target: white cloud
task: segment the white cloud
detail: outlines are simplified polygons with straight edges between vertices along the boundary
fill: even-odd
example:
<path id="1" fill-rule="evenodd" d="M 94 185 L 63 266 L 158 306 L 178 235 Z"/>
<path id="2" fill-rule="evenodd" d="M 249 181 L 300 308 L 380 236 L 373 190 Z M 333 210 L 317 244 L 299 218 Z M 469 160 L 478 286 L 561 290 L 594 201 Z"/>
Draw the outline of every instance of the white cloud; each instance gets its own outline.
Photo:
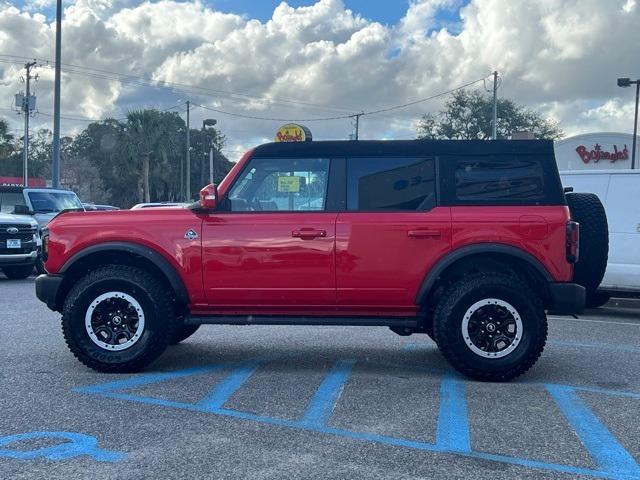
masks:
<path id="1" fill-rule="evenodd" d="M 499 93 L 555 117 L 569 134 L 595 130 L 628 130 L 633 116 L 631 95 L 615 86 L 615 77 L 640 75 L 637 59 L 640 12 L 636 0 L 473 0 L 460 11 L 462 22 L 453 32 L 439 26 L 438 12 L 459 8 L 460 0 L 411 0 L 405 17 L 393 27 L 365 19 L 344 7 L 342 0 L 320 0 L 308 7 L 293 8 L 283 1 L 276 9 L 266 23 L 219 11 L 201 2 L 112 0 L 78 0 L 64 10 L 63 63 L 135 75 L 207 89 L 197 91 L 182 87 L 176 91 L 120 81 L 109 75 L 64 74 L 63 105 L 64 115 L 98 117 L 113 113 L 119 116 L 132 106 L 169 106 L 184 98 L 236 113 L 279 118 L 307 118 L 376 109 L 425 97 L 499 70 L 504 79 Z M 34 3 L 24 11 L 0 2 L 0 53 L 53 59 L 54 25 L 42 15 L 29 12 Z M 361 118 L 362 138 L 407 138 L 413 136 L 415 120 L 424 112 L 439 108 L 440 102 L 431 102 L 383 115 Z M 270 139 L 278 123 L 235 118 L 195 108 L 193 115 L 195 125 L 206 116 L 217 116 L 221 130 L 228 133 L 230 151 Z M 316 138 L 345 138 L 352 129 L 349 119 L 330 122 L 309 122 Z M 18 86 L 18 70 L 0 62 L 0 99 L 7 107 Z M 51 111 L 52 71 L 42 68 L 37 90 L 41 110 Z M 62 131 L 81 127 L 79 123 L 65 121 Z"/>

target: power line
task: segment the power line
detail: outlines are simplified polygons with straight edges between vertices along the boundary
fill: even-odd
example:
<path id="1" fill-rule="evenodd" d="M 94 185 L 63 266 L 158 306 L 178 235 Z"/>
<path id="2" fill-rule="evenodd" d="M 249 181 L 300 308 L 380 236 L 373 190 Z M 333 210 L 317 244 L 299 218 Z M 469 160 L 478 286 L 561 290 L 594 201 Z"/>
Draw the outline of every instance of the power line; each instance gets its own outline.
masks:
<path id="1" fill-rule="evenodd" d="M 260 96 L 247 93 L 221 90 L 175 82 L 156 80 L 150 77 L 122 73 L 88 67 L 62 63 L 61 65 L 67 67 L 62 70 L 67 73 L 78 74 L 101 79 L 124 81 L 128 83 L 136 83 L 143 86 L 147 86 L 155 88 L 168 88 L 185 93 L 192 93 L 196 91 L 208 93 L 214 93 L 220 96 L 235 97 L 240 97 L 255 100 L 261 100 L 273 103 L 299 105 L 323 110 L 346 111 L 351 111 L 347 108 L 314 104 L 314 103 L 276 97 Z M 38 59 L 38 61 L 45 63 L 47 67 L 52 67 L 55 63 L 47 59 Z M 5 57 L 17 59 L 21 59 L 25 57 L 13 55 L 0 54 L 0 57 Z M 0 58 L 0 62 L 18 64 L 17 60 L 13 61 L 9 60 L 5 61 Z M 188 92 L 180 89 L 188 89 L 192 92 Z"/>
<path id="2" fill-rule="evenodd" d="M 402 104 L 371 111 L 364 111 L 358 114 L 353 114 L 338 116 L 319 118 L 306 118 L 302 119 L 266 117 L 242 114 L 223 110 L 194 103 L 192 105 L 211 111 L 230 116 L 249 119 L 267 121 L 290 122 L 311 122 L 328 121 L 353 118 L 357 115 L 357 117 L 375 115 L 409 107 L 415 105 L 447 95 L 475 84 L 484 81 L 486 76 L 448 90 L 425 98 Z"/>

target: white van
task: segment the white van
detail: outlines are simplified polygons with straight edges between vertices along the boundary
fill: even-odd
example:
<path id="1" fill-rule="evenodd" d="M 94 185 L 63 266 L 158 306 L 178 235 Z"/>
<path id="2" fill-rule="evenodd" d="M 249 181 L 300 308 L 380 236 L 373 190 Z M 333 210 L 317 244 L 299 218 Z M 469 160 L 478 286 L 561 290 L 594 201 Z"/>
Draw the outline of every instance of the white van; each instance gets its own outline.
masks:
<path id="1" fill-rule="evenodd" d="M 587 192 L 596 194 L 604 205 L 607 215 L 609 234 L 609 253 L 606 271 L 598 291 L 603 293 L 603 305 L 609 296 L 618 297 L 640 296 L 640 170 L 601 170 L 597 171 L 560 171 L 563 187 L 573 187 L 575 192 Z M 588 258 L 589 251 L 580 251 L 581 258 Z"/>

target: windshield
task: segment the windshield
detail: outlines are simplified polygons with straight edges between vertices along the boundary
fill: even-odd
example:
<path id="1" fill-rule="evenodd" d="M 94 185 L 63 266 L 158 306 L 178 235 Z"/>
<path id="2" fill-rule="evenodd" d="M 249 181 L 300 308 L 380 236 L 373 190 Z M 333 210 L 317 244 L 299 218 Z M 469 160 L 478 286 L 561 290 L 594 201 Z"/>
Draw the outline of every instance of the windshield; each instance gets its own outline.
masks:
<path id="1" fill-rule="evenodd" d="M 83 209 L 83 207 L 77 196 L 73 193 L 57 192 L 29 192 L 28 195 L 35 213 L 45 213 L 58 212 L 67 209 Z"/>

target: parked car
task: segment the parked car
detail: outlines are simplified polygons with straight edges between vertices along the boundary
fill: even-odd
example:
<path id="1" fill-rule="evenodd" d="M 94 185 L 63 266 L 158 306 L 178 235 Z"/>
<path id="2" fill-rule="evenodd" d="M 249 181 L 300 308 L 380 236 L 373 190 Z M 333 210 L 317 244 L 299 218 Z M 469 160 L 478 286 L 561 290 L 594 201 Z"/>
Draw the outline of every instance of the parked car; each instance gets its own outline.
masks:
<path id="1" fill-rule="evenodd" d="M 580 192 L 590 192 L 603 203 L 607 218 L 609 243 L 606 270 L 601 281 L 594 284 L 587 296 L 587 306 L 596 307 L 603 305 L 612 297 L 633 297 L 640 298 L 640 171 L 626 170 L 601 170 L 598 171 L 561 172 L 561 178 L 564 185 Z M 582 250 L 584 255 L 590 255 L 591 251 Z"/>
<path id="2" fill-rule="evenodd" d="M 423 332 L 433 338 L 448 361 L 463 374 L 482 380 L 509 380 L 527 371 L 542 354 L 547 334 L 546 310 L 559 314 L 579 314 L 584 307 L 585 288 L 574 280 L 574 266 L 579 260 L 579 227 L 571 217 L 555 161 L 551 141 L 434 141 L 430 140 L 275 143 L 263 145 L 245 154 L 218 187 L 210 184 L 200 192 L 200 201 L 188 208 L 155 208 L 90 215 L 64 213 L 52 221 L 44 240 L 47 274 L 36 279 L 36 295 L 52 309 L 62 313 L 63 336 L 74 355 L 87 366 L 103 372 L 128 372 L 142 369 L 160 355 L 168 345 L 188 338 L 202 324 L 239 324 L 387 326 L 400 336 Z M 591 225 L 584 223 L 580 231 L 589 233 Z"/>
<path id="3" fill-rule="evenodd" d="M 184 207 L 188 205 L 187 203 L 169 202 L 153 202 L 149 203 L 140 203 L 135 205 L 130 209 L 133 210 L 149 208 L 174 207 Z"/>
<path id="4" fill-rule="evenodd" d="M 28 188 L 17 186 L 0 186 L 0 211 L 7 213 L 11 213 L 32 216 L 36 221 L 40 230 L 46 226 L 50 220 L 64 210 L 79 210 L 84 211 L 84 207 L 74 192 L 67 190 L 44 188 Z M 35 264 L 38 273 L 45 273 L 43 262 L 39 254 Z"/>
<path id="5" fill-rule="evenodd" d="M 0 212 L 0 267 L 5 275 L 11 279 L 20 279 L 27 278 L 33 271 L 41 245 L 37 222 L 33 219 L 28 217 Z"/>

